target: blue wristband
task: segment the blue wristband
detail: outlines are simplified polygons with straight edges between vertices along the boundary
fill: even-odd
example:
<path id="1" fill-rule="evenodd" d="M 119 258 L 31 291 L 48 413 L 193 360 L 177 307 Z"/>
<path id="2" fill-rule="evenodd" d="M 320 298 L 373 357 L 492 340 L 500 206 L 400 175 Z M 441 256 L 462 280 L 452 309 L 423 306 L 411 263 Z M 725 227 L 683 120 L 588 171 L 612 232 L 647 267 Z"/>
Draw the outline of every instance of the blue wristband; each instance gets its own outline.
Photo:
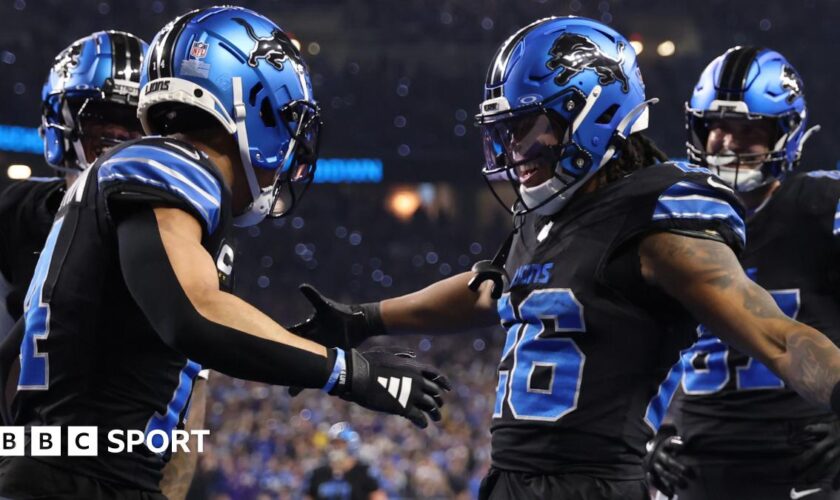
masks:
<path id="1" fill-rule="evenodd" d="M 346 375 L 346 359 L 344 350 L 336 347 L 335 349 L 336 353 L 336 359 L 332 371 L 326 384 L 322 389 L 325 392 L 329 393 L 335 386 L 338 381 Z"/>

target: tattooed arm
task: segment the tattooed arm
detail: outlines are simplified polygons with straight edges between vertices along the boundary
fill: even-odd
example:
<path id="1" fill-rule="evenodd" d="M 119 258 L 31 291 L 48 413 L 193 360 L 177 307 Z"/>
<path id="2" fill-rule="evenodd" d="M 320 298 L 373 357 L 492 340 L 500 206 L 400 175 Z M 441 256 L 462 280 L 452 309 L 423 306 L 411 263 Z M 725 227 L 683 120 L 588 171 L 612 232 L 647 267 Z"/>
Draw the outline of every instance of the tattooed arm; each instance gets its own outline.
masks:
<path id="1" fill-rule="evenodd" d="M 827 338 L 817 330 L 789 318 L 779 309 L 769 293 L 748 278 L 731 249 L 721 242 L 667 233 L 657 233 L 644 238 L 640 244 L 639 251 L 643 275 L 648 282 L 658 286 L 685 306 L 697 320 L 706 326 L 723 340 L 759 360 L 784 379 L 787 384 L 808 400 L 827 407 L 831 405 L 832 393 L 840 378 L 840 350 Z"/>
<path id="2" fill-rule="evenodd" d="M 192 434 L 188 444 L 190 453 L 179 450 L 173 454 L 163 470 L 163 476 L 160 485 L 163 494 L 170 500 L 181 500 L 185 499 L 193 479 L 198 459 L 197 440 Z M 190 409 L 186 424 L 186 430 L 203 429 L 205 420 L 207 380 L 200 378 L 196 378 L 191 397 Z"/>

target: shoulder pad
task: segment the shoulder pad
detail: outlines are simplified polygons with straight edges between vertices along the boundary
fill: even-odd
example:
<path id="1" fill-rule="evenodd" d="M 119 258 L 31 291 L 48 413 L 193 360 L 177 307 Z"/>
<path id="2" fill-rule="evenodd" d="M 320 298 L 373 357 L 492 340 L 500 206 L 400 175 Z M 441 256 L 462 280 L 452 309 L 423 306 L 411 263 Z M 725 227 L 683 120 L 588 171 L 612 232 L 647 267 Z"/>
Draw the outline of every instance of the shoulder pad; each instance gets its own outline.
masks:
<path id="1" fill-rule="evenodd" d="M 160 201 L 178 204 L 197 216 L 204 225 L 208 234 L 212 234 L 219 225 L 223 187 L 219 174 L 206 155 L 187 144 L 169 139 L 155 138 L 144 138 L 114 151 L 98 163 L 97 177 L 100 189 L 107 199 L 116 194 L 128 198 L 137 195 L 148 201 Z"/>
<path id="2" fill-rule="evenodd" d="M 743 218 L 743 210 L 733 190 L 712 174 L 708 169 L 696 167 L 687 167 L 683 164 L 671 164 L 683 173 L 668 184 L 659 194 L 651 217 L 653 221 L 670 229 L 695 230 L 709 230 L 719 232 L 731 246 L 734 242 L 736 248 L 743 248 L 746 242 L 746 228 Z M 733 241 L 729 236 L 734 236 L 738 241 Z"/>

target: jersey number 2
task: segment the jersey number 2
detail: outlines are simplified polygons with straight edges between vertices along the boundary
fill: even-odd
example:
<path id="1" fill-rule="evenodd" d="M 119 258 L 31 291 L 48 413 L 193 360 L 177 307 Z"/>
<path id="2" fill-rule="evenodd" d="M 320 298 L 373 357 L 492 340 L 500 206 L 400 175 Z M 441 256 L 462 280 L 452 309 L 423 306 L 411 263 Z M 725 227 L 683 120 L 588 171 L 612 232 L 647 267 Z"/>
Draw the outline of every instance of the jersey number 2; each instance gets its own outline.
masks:
<path id="1" fill-rule="evenodd" d="M 556 421 L 576 408 L 578 399 L 585 356 L 572 338 L 544 338 L 546 320 L 554 326 L 552 333 L 559 332 L 585 332 L 583 308 L 570 289 L 548 289 L 533 291 L 515 310 L 508 293 L 499 300 L 498 309 L 503 325 L 508 325 L 502 361 L 512 356 L 512 369 L 500 371 L 493 417 L 501 417 L 503 405 L 507 402 L 514 417 L 521 420 Z"/>

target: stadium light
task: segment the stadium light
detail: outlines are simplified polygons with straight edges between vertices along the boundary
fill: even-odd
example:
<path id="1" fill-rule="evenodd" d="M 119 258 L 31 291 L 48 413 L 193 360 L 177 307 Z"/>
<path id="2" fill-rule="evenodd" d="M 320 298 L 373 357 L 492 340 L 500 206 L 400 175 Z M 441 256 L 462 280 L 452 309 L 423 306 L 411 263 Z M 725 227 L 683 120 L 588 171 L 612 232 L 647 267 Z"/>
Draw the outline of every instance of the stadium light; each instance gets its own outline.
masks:
<path id="1" fill-rule="evenodd" d="M 403 221 L 408 221 L 414 214 L 421 205 L 421 200 L 420 196 L 415 190 L 407 189 L 399 189 L 392 192 L 388 198 L 387 206 L 392 214 L 399 219 Z"/>
<path id="2" fill-rule="evenodd" d="M 28 165 L 20 164 L 11 164 L 7 170 L 7 174 L 10 179 L 19 180 L 26 179 L 31 176 L 31 169 Z"/>
<path id="3" fill-rule="evenodd" d="M 667 40 L 660 43 L 657 47 L 657 53 L 663 57 L 667 57 L 671 56 L 675 53 L 676 47 L 673 41 Z"/>
<path id="4" fill-rule="evenodd" d="M 644 48 L 644 44 L 640 41 L 636 40 L 631 40 L 630 43 L 637 55 L 641 54 L 643 52 Z"/>

